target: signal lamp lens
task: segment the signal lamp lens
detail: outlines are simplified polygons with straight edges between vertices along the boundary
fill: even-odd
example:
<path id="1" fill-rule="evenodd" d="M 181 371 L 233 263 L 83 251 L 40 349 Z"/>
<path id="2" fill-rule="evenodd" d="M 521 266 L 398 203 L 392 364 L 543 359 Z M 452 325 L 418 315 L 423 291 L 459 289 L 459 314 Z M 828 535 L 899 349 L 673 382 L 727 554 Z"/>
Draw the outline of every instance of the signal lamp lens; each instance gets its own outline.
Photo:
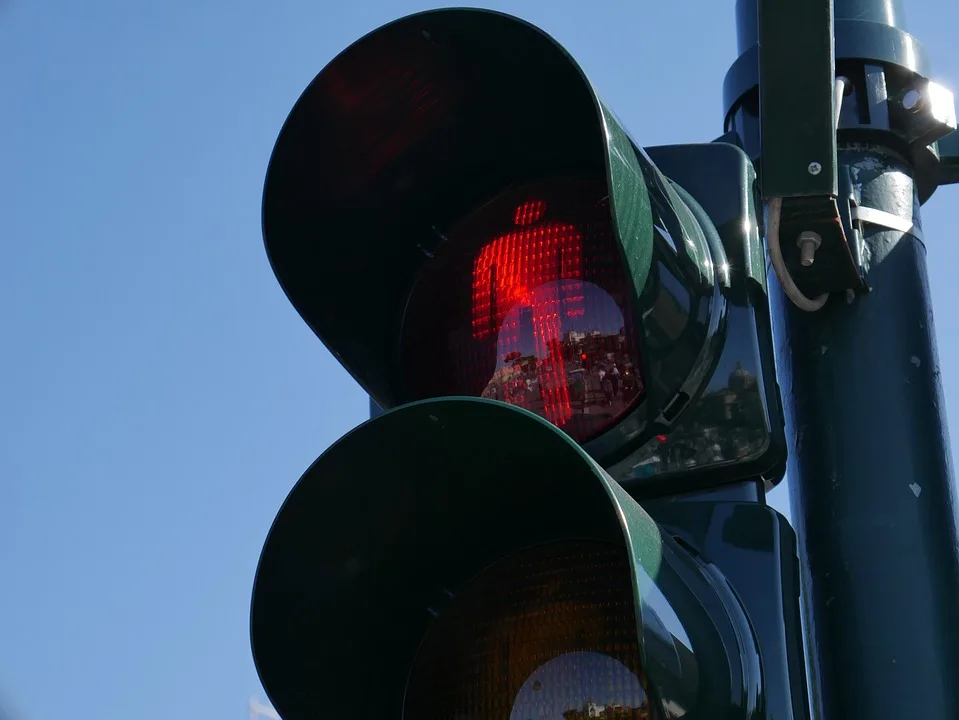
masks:
<path id="1" fill-rule="evenodd" d="M 564 720 L 593 718 L 655 718 L 648 701 L 641 664 L 629 562 L 626 549 L 593 541 L 541 545 L 505 559 L 475 577 L 439 614 L 416 656 L 407 688 L 404 717 L 420 720 L 447 720 L 451 718 L 492 718 Z"/>
<path id="2" fill-rule="evenodd" d="M 429 262 L 411 294 L 404 321 L 400 349 L 403 374 L 409 390 L 418 398 L 458 395 L 482 396 L 527 408 L 558 426 L 580 443 L 612 427 L 642 399 L 644 391 L 630 280 L 614 236 L 605 183 L 601 178 L 570 178 L 537 183 L 507 192 L 470 215 L 450 231 Z"/>

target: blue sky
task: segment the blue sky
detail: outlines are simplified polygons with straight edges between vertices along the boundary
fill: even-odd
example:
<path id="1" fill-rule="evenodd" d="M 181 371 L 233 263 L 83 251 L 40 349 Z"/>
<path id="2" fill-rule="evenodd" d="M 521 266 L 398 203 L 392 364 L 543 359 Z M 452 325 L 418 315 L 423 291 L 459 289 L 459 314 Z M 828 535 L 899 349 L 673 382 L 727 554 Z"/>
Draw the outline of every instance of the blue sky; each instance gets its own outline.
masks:
<path id="1" fill-rule="evenodd" d="M 272 518 L 292 484 L 323 449 L 367 416 L 366 398 L 299 319 L 274 280 L 262 248 L 259 213 L 263 177 L 273 142 L 294 100 L 322 66 L 354 39 L 386 21 L 431 5 L 377 0 L 346 3 L 241 0 L 36 2 L 0 1 L 0 349 L 0 700 L 21 720 L 156 720 L 177 717 L 230 720 L 246 717 L 246 700 L 260 692 L 248 644 L 249 594 L 258 554 Z M 709 140 L 722 132 L 722 77 L 736 55 L 733 0 L 662 3 L 603 0 L 513 1 L 487 4 L 523 17 L 551 31 L 579 60 L 611 106 L 643 144 Z M 959 189 L 945 188 L 927 204 L 924 214 L 947 412 L 955 419 L 959 409 L 959 314 L 946 311 L 959 297 L 951 272 L 959 263 L 959 244 L 952 226 Z M 959 81 L 959 3 L 938 1 L 909 4 L 909 29 L 927 45 L 939 76 L 954 88 Z M 778 488 L 772 502 L 783 509 L 787 494 Z"/>

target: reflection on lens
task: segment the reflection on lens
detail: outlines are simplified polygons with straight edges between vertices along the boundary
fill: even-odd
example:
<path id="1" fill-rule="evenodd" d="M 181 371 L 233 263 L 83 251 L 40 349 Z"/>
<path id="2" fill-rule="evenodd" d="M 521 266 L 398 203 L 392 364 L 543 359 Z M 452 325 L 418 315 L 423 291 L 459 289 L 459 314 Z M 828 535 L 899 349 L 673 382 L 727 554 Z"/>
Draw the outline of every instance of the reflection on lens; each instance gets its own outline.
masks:
<path id="1" fill-rule="evenodd" d="M 520 689 L 513 704 L 509 720 L 577 720 L 589 718 L 648 718 L 645 693 L 636 675 L 622 663 L 601 653 L 582 652 L 567 654 L 549 661 L 537 669 Z"/>
<path id="2" fill-rule="evenodd" d="M 564 280 L 538 286 L 525 292 L 521 301 L 514 304 L 496 329 L 496 368 L 482 393 L 483 397 L 504 401 L 539 414 L 575 438 L 588 437 L 623 414 L 643 388 L 634 364 L 623 350 L 626 346 L 623 315 L 611 296 L 601 288 L 589 282 Z M 588 315 L 583 309 L 571 309 L 574 304 L 590 309 Z"/>

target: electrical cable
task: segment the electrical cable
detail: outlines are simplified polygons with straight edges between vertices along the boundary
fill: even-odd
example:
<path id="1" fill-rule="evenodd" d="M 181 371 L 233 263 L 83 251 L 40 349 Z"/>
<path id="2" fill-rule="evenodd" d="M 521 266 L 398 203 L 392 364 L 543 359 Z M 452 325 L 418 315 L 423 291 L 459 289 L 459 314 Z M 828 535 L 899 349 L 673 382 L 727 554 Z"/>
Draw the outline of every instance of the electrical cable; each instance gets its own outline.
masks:
<path id="1" fill-rule="evenodd" d="M 819 310 L 825 305 L 829 294 L 825 293 L 814 299 L 810 299 L 797 287 L 785 265 L 780 246 L 780 225 L 782 198 L 771 198 L 768 203 L 767 238 L 767 247 L 772 265 L 784 292 L 791 302 L 799 308 L 808 312 L 814 312 Z"/>

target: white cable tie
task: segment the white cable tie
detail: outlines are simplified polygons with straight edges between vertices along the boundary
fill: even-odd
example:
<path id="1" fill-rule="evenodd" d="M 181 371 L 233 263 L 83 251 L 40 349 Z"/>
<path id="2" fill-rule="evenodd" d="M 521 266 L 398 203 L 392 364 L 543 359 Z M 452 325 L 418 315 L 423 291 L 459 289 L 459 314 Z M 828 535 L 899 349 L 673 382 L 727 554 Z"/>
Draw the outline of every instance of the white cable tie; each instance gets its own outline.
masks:
<path id="1" fill-rule="evenodd" d="M 890 213 L 872 208 L 858 206 L 854 206 L 851 211 L 851 219 L 912 235 L 921 242 L 925 244 L 924 235 L 921 229 L 911 221 Z"/>

